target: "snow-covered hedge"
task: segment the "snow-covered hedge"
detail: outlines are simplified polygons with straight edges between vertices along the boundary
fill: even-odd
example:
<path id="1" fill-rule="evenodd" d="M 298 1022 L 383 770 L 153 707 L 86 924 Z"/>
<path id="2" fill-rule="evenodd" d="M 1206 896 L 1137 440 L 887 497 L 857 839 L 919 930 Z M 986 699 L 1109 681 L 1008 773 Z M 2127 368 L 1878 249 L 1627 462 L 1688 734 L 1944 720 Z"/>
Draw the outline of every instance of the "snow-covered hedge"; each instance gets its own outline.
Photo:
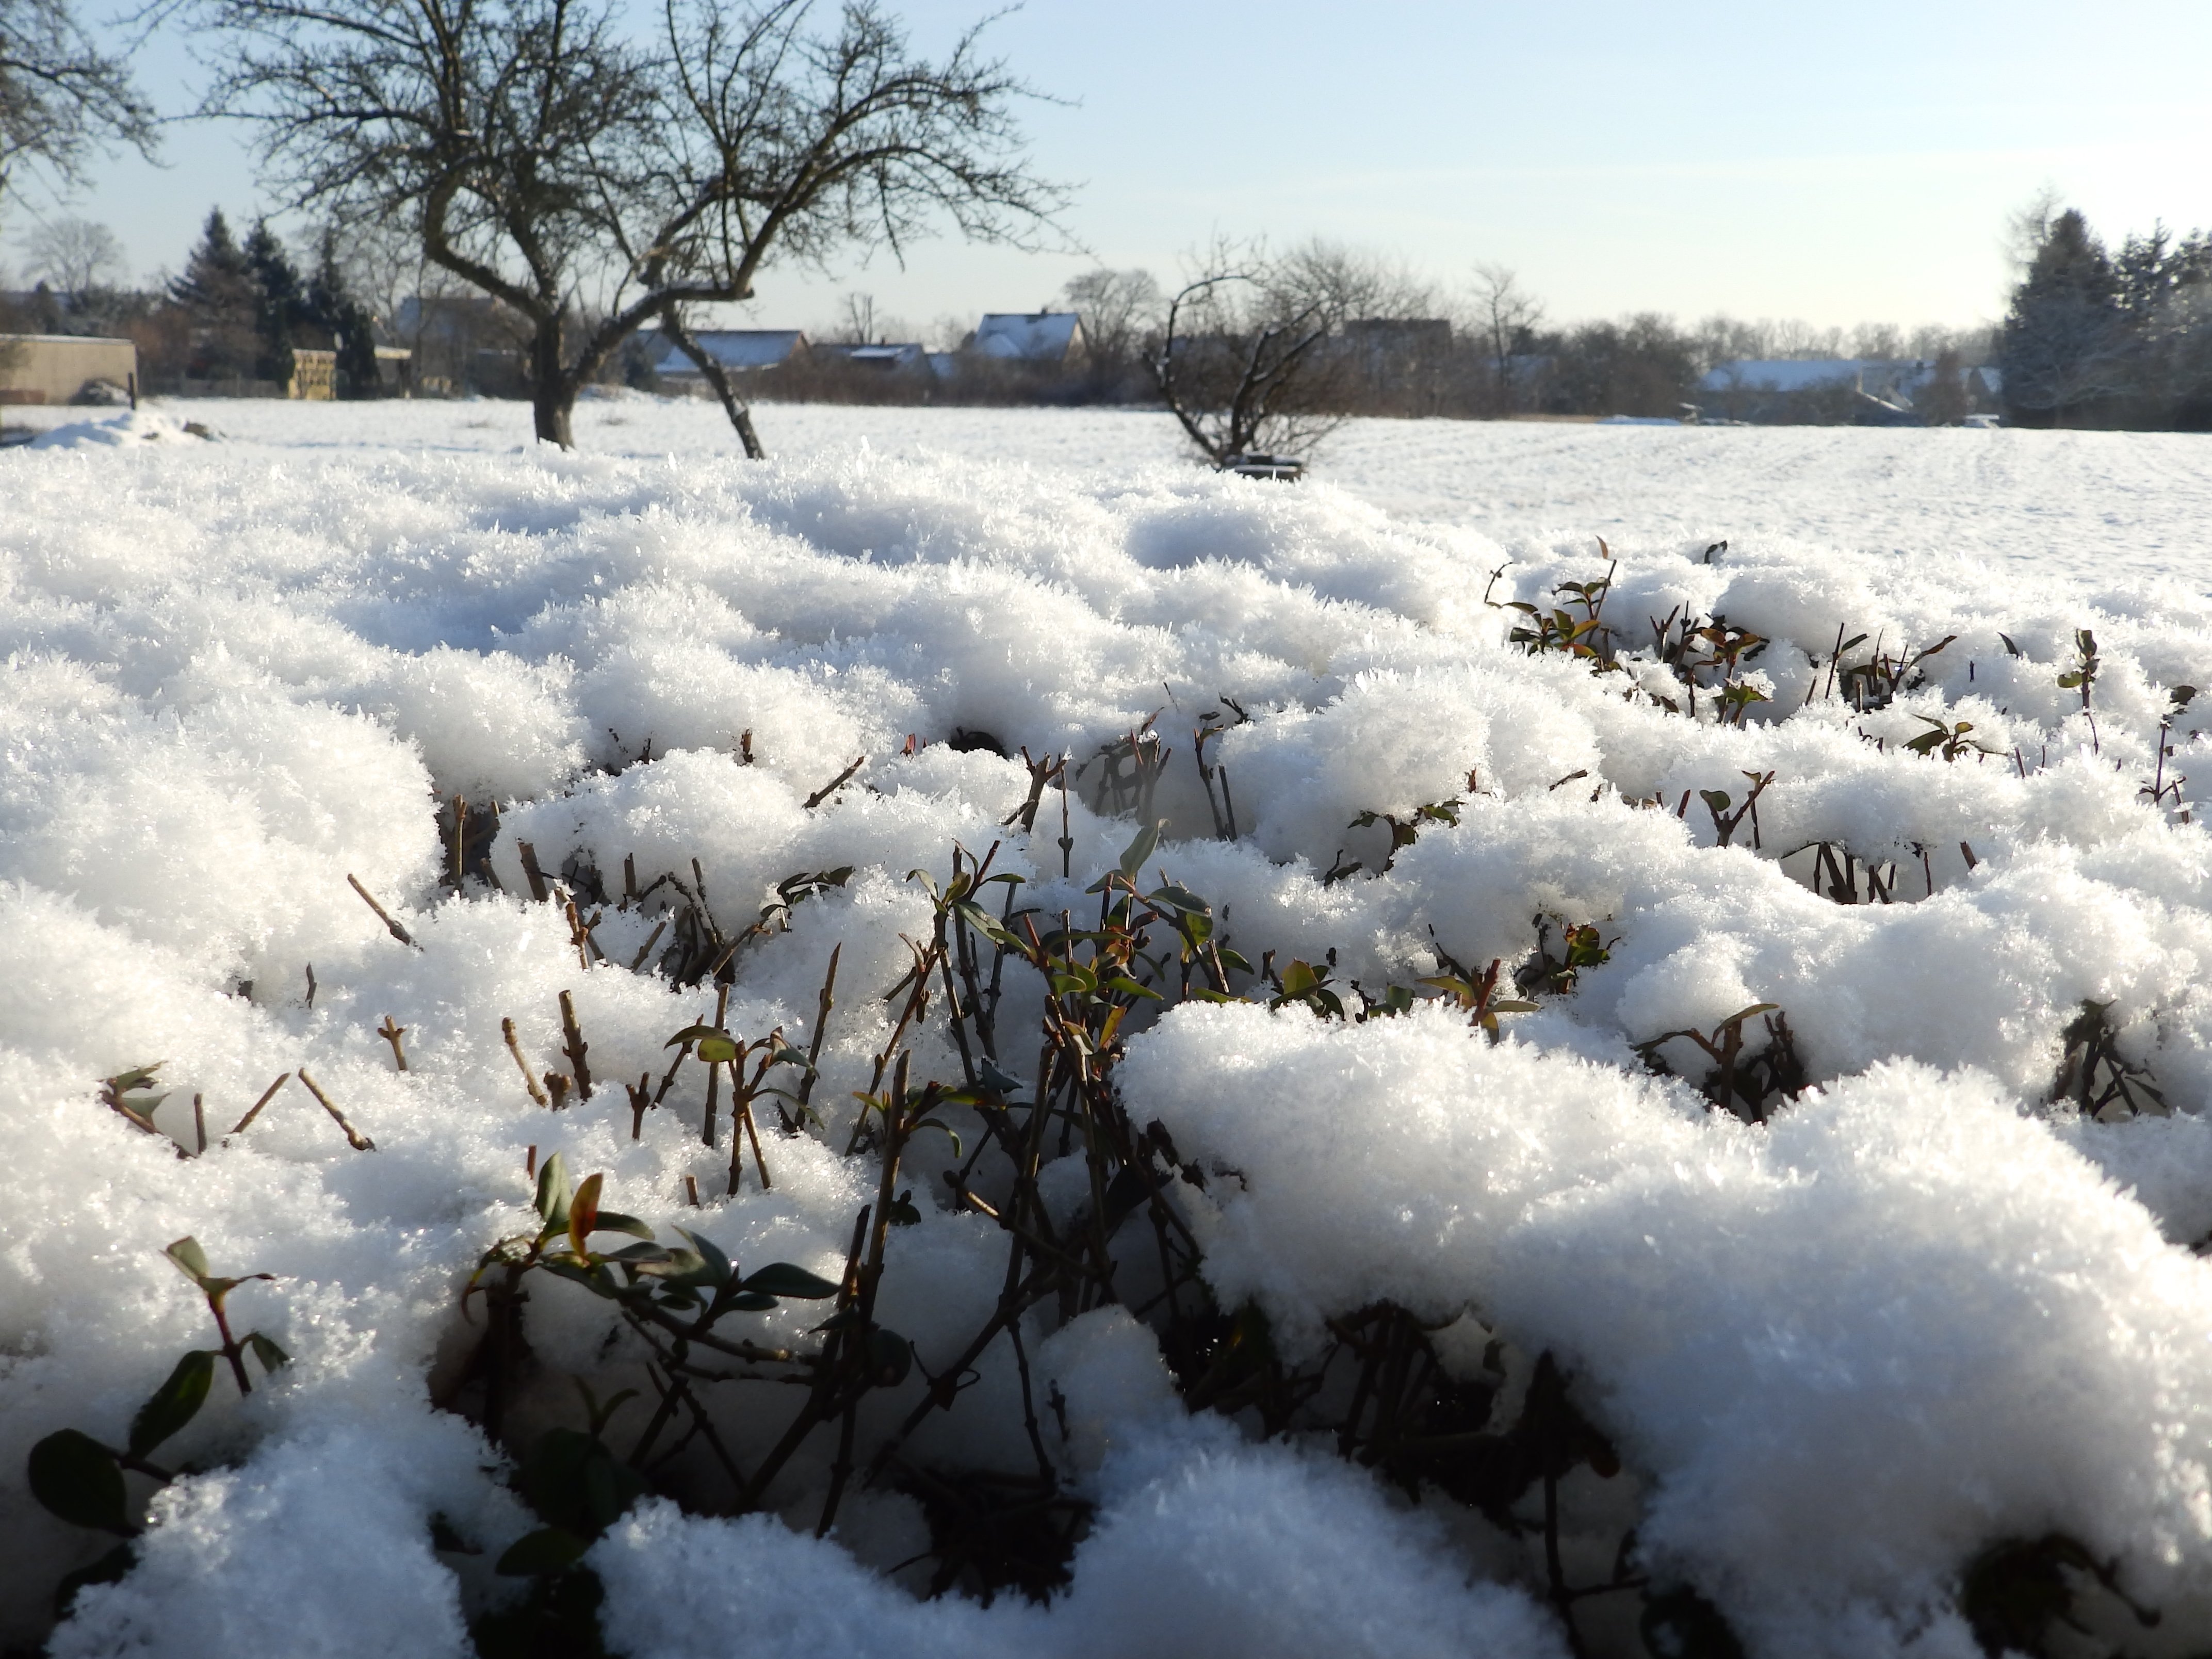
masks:
<path id="1" fill-rule="evenodd" d="M 2171 590 L 2094 605 L 2060 580 L 1779 542 L 1486 538 L 1395 521 L 1324 484 L 1283 489 L 1147 465 L 1119 475 L 848 452 L 773 465 L 206 445 L 164 428 L 162 441 L 0 456 L 0 915 L 4 915 L 0 1470 L 6 1640 L 38 1642 L 65 1575 L 107 1559 L 50 1640 L 56 1655 L 464 1654 L 535 1618 L 637 1659 L 744 1652 L 1400 1654 L 1963 1655 L 2040 1645 L 2063 1611 L 2144 1652 L 2199 1650 L 2212 1626 L 2212 859 L 2199 817 L 2212 773 L 2212 607 Z M 70 1430 L 124 1455 L 129 1553 L 33 1501 L 32 1449 Z M 217 1276 L 234 1349 L 176 1382 L 179 1356 L 227 1341 L 165 1246 L 189 1235 Z M 157 1443 L 132 1417 L 165 1382 L 207 1403 Z M 41 1478 L 97 1520 L 104 1451 Z M 686 1269 L 718 1321 L 672 1362 Z M 595 1200 L 632 1234 L 568 1230 Z"/>

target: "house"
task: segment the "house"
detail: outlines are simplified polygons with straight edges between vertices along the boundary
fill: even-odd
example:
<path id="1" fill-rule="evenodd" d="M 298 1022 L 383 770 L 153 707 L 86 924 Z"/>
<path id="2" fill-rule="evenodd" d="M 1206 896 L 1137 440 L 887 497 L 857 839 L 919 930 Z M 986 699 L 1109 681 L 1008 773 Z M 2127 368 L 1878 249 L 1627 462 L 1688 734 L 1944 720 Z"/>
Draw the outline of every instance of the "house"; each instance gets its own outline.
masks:
<path id="1" fill-rule="evenodd" d="M 690 337 L 729 374 L 754 374 L 806 361 L 812 349 L 802 330 L 693 330 Z M 656 330 L 643 337 L 648 362 L 656 375 L 672 380 L 696 382 L 703 379 L 693 361 L 672 340 Z"/>
<path id="2" fill-rule="evenodd" d="M 1088 346 L 1078 313 L 1041 311 L 1035 313 L 986 313 L 965 347 L 978 356 L 997 360 L 1060 368 L 1073 367 L 1088 356 Z"/>
<path id="3" fill-rule="evenodd" d="M 0 404 L 62 404 L 106 400 L 111 397 L 126 397 L 135 404 L 137 387 L 137 347 L 130 339 L 52 335 L 0 335 Z"/>
<path id="4" fill-rule="evenodd" d="M 491 396 L 519 396 L 527 392 L 526 355 L 532 331 L 529 320 L 492 298 L 459 295 L 410 296 L 400 304 L 390 331 L 396 344 L 410 350 L 414 390 L 421 393 L 475 393 Z"/>
<path id="5" fill-rule="evenodd" d="M 878 373 L 933 373 L 931 354 L 919 343 L 827 343 L 814 349 L 817 360 L 849 364 L 852 368 Z"/>

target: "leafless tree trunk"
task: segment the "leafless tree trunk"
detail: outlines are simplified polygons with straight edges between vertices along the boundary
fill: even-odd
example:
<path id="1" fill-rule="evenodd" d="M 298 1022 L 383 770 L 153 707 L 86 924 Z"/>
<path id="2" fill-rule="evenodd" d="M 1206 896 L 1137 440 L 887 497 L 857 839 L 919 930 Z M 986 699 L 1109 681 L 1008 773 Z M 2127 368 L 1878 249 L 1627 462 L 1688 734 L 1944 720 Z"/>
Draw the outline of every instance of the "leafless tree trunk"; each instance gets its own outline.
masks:
<path id="1" fill-rule="evenodd" d="M 659 329 L 696 366 L 716 395 L 740 440 L 748 459 L 765 459 L 766 454 L 754 427 L 749 406 L 738 398 L 725 366 L 699 345 L 683 322 L 678 311 L 672 307 L 661 314 Z"/>

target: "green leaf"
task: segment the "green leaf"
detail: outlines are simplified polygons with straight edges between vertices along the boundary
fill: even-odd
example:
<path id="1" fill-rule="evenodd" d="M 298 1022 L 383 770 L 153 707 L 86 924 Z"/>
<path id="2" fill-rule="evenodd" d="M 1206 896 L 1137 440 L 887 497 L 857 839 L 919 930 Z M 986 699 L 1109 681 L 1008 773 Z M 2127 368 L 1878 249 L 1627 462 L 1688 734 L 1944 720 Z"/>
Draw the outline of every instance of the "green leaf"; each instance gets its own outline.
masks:
<path id="1" fill-rule="evenodd" d="M 758 1270 L 742 1280 L 741 1290 L 797 1299 L 821 1299 L 836 1296 L 839 1285 L 788 1262 L 774 1262 Z"/>
<path id="2" fill-rule="evenodd" d="M 654 1238 L 653 1228 L 640 1219 L 625 1213 L 602 1209 L 598 1212 L 593 1231 L 599 1232 L 619 1232 L 647 1241 Z"/>
<path id="3" fill-rule="evenodd" d="M 58 1617 L 66 1617 L 78 1590 L 91 1585 L 119 1582 L 129 1571 L 136 1561 L 135 1543 L 126 1541 L 113 1547 L 94 1564 L 67 1575 L 57 1587 L 52 1605 Z"/>
<path id="4" fill-rule="evenodd" d="M 127 1448 L 133 1457 L 143 1457 L 187 1425 L 203 1407 L 211 1386 L 216 1354 L 207 1351 L 190 1351 L 180 1358 L 169 1376 L 140 1408 L 131 1422 Z"/>
<path id="5" fill-rule="evenodd" d="M 1295 999 L 1305 996 L 1318 988 L 1322 982 L 1320 977 L 1310 964 L 1302 960 L 1293 959 L 1282 975 L 1282 994 L 1286 998 Z"/>
<path id="6" fill-rule="evenodd" d="M 571 1190 L 564 1156 L 557 1152 L 549 1156 L 540 1166 L 535 1206 L 547 1228 L 565 1227 Z"/>
<path id="7" fill-rule="evenodd" d="M 1510 1012 L 1515 1013 L 1539 1012 L 1539 1006 L 1532 1002 L 1516 1000 L 1502 1000 L 1491 1003 L 1488 1006 L 1489 1012 L 1495 1013 Z"/>
<path id="8" fill-rule="evenodd" d="M 1159 994 L 1125 975 L 1116 975 L 1106 981 L 1106 988 L 1129 995 L 1146 997 L 1157 1000 L 1162 1000 Z"/>
<path id="9" fill-rule="evenodd" d="M 720 1286 L 730 1283 L 734 1274 L 732 1264 L 724 1251 L 710 1239 L 678 1227 L 678 1231 L 693 1246 L 702 1258 L 705 1273 L 704 1282 Z"/>
<path id="10" fill-rule="evenodd" d="M 1122 876 L 1133 881 L 1144 865 L 1158 846 L 1166 820 L 1144 826 L 1120 857 L 1119 868 Z"/>
<path id="11" fill-rule="evenodd" d="M 188 1277 L 198 1283 L 210 1276 L 210 1265 L 204 1252 L 195 1238 L 186 1236 L 169 1244 L 163 1252 Z"/>
<path id="12" fill-rule="evenodd" d="M 733 1311 L 746 1312 L 770 1310 L 779 1305 L 776 1297 L 760 1292 L 739 1291 L 726 1300 L 723 1305 Z"/>
<path id="13" fill-rule="evenodd" d="M 27 1462 L 28 1483 L 34 1498 L 51 1513 L 74 1524 L 129 1536 L 135 1534 L 125 1512 L 127 1496 L 121 1470 L 112 1451 L 76 1430 L 65 1429 L 47 1436 L 33 1445 Z"/>
<path id="14" fill-rule="evenodd" d="M 1212 908 L 1208 902 L 1178 884 L 1170 884 L 1146 896 L 1147 902 L 1158 908 L 1180 912 L 1194 915 L 1210 915 Z"/>
<path id="15" fill-rule="evenodd" d="M 290 1363 L 290 1356 L 276 1342 L 262 1333 L 254 1332 L 246 1339 L 246 1343 L 266 1372 L 271 1372 Z"/>
<path id="16" fill-rule="evenodd" d="M 501 1556 L 495 1569 L 498 1574 L 509 1577 L 532 1577 L 563 1571 L 581 1558 L 590 1547 L 588 1541 L 562 1527 L 547 1527 L 526 1534 L 512 1545 Z"/>

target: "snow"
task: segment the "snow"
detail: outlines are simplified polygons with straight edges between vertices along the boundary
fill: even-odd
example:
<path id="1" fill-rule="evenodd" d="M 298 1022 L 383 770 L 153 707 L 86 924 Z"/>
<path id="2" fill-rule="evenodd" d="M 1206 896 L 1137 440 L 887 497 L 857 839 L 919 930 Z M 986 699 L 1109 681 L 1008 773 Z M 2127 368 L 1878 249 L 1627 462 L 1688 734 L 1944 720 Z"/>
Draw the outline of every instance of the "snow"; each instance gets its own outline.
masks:
<path id="1" fill-rule="evenodd" d="M 178 1353 L 211 1340 L 204 1307 L 160 1253 L 190 1233 L 217 1270 L 240 1329 L 258 1328 L 295 1357 L 240 1401 L 220 1376 L 122 1583 L 84 1590 L 52 1650 L 60 1655 L 468 1651 L 465 1620 L 513 1590 L 489 1569 L 532 1523 L 499 1452 L 434 1408 L 474 1328 L 458 1287 L 529 1216 L 526 1162 L 605 1171 L 608 1202 L 835 1278 L 875 1170 L 841 1153 L 897 1011 L 884 994 L 933 924 L 911 872 L 999 844 L 1047 914 L 1084 898 L 1135 832 L 1078 784 L 1063 878 L 1057 798 L 1036 831 L 1006 822 L 1027 794 L 1024 767 L 950 736 L 1081 757 L 1160 711 L 1168 829 L 1152 863 L 1212 902 L 1240 951 L 1322 963 L 1334 985 L 1519 961 L 1594 922 L 1610 952 L 1501 1040 L 1439 1004 L 1364 1024 L 1190 1003 L 1138 1024 L 1117 1075 L 1132 1119 L 1213 1175 L 1178 1196 L 1224 1307 L 1250 1301 L 1288 1360 L 1383 1297 L 1449 1327 L 1439 1346 L 1552 1352 L 1626 1464 L 1610 1482 L 1581 1473 L 1576 1526 L 1617 1515 L 1655 1583 L 1692 1586 L 1757 1655 L 1969 1655 L 1960 1571 L 1987 1545 L 2056 1530 L 2118 1564 L 2185 1653 L 2212 1633 L 2212 703 L 2175 717 L 2161 775 L 2158 732 L 2176 684 L 2212 686 L 2212 441 L 2170 435 L 1355 422 L 1292 489 L 1190 469 L 1164 418 L 1142 413 L 763 408 L 763 434 L 781 459 L 733 459 L 718 410 L 690 401 L 611 397 L 579 410 L 580 453 L 528 446 L 512 404 L 149 405 L 0 453 L 0 1103 L 12 1152 L 0 1273 L 0 1520 L 12 1544 L 5 1639 L 41 1638 L 52 1585 L 105 1546 L 39 1510 L 24 1488 L 28 1448 L 61 1427 L 114 1442 Z M 757 1516 L 641 1502 L 592 1548 L 611 1648 L 651 1659 L 895 1645 L 920 1652 L 1504 1655 L 1567 1651 L 1528 1542 L 1334 1455 L 1334 1439 L 1187 1411 L 1145 1322 L 1117 1306 L 1036 1324 L 1027 1361 L 1066 1413 L 1046 1434 L 1062 1476 L 1097 1509 L 1047 1606 L 917 1600 L 918 1507 L 894 1492 L 858 1492 L 823 1541 L 826 1445 L 796 1462 Z M 582 968 L 565 921 L 526 899 L 521 843 L 549 873 L 590 866 L 619 890 L 693 861 L 724 924 L 741 927 L 796 871 L 852 873 L 737 958 L 730 1028 L 808 1034 L 824 968 L 840 950 L 839 1008 L 822 1055 L 823 1132 L 764 1138 L 773 1187 L 727 1198 L 689 1076 L 638 1138 L 618 1081 L 659 1074 L 713 994 L 672 988 L 646 954 L 657 916 L 611 906 Z M 1506 641 L 1517 611 L 1620 561 L 1607 603 L 1626 650 L 1686 605 L 1771 640 L 1741 726 L 1647 659 L 1626 675 Z M 990 1313 L 1004 1268 L 1000 1234 L 934 1199 L 949 1152 L 916 1164 L 917 1224 L 894 1230 L 880 1315 L 933 1374 Z M 1750 1126 L 1647 1070 L 1634 1044 L 1784 1009 L 1811 1087 Z M 527 1335 L 546 1379 L 520 1402 L 526 1426 L 576 1420 L 567 1376 L 635 1386 L 600 1302 L 550 1281 L 532 1291 Z M 944 1467 L 1020 1470 L 1032 1455 L 1006 1343 L 913 1443 Z M 2063 1031 L 2087 1000 L 2172 1112 L 2087 1121 L 2048 1101 Z M 1887 708 L 1859 712 L 1826 679 L 1838 630 L 1918 651 L 1954 635 Z M 502 891 L 441 889 L 440 799 L 499 802 Z M 532 1104 L 505 1048 L 505 1019 L 537 1072 L 562 1067 L 559 996 L 569 992 L 601 1081 L 558 1116 Z M 1809 887 L 1821 842 L 1894 865 L 1894 904 L 1839 905 Z M 1216 742 L 1240 838 L 1215 840 L 1188 733 L 1234 697 L 1252 715 Z M 139 1133 L 96 1098 L 98 1080 L 159 1059 L 165 1139 Z M 304 1067 L 377 1146 L 352 1149 L 297 1081 L 235 1137 L 228 1128 L 278 1075 Z M 1705 791 L 1772 773 L 1749 822 L 1722 844 Z M 1929 719 L 1972 723 L 1996 754 L 1913 754 Z M 2059 680 L 2090 627 L 2100 652 L 2093 725 Z M 1456 799 L 1410 847 L 1352 821 Z M 1042 990 L 1010 970 L 1004 1029 L 1035 1029 Z M 1590 1606 L 1595 1651 L 1640 1650 L 1625 1617 Z M 917 1040 L 921 1075 L 958 1075 L 941 1021 Z M 1088 1200 L 1079 1158 L 1041 1182 L 1068 1214 Z M 1601 1577 L 1620 1528 L 1565 1540 Z M 758 1316 L 774 1340 L 813 1322 L 799 1303 Z M 781 1420 L 732 1414 L 741 1460 Z M 865 1421 L 879 1434 L 924 1386 L 920 1374 Z M 400 944 L 347 884 L 356 877 L 405 927 Z M 481 1553 L 432 1548 L 432 1516 Z"/>

